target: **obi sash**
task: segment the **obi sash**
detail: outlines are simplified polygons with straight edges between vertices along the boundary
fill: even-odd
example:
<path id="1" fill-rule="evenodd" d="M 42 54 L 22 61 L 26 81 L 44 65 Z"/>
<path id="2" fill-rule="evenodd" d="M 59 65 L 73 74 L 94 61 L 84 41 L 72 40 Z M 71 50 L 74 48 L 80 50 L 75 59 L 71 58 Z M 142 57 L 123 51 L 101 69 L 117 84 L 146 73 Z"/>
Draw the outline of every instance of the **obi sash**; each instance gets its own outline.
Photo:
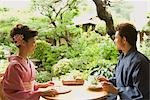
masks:
<path id="1" fill-rule="evenodd" d="M 23 82 L 23 87 L 24 85 L 25 90 L 30 91 L 34 91 L 34 87 L 35 81 L 36 80 L 28 82 Z"/>

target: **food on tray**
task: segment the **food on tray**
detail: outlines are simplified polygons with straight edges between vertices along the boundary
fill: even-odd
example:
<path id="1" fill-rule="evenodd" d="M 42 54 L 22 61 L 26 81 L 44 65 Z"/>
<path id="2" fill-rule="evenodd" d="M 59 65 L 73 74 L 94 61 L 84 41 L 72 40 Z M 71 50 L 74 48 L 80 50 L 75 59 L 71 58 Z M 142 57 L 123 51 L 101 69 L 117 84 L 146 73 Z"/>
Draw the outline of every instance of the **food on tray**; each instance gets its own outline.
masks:
<path id="1" fill-rule="evenodd" d="M 72 80 L 62 80 L 63 85 L 83 85 L 84 84 L 84 80 L 82 79 L 74 79 Z"/>
<path id="2" fill-rule="evenodd" d="M 102 85 L 100 83 L 98 84 L 92 84 L 88 86 L 88 89 L 92 91 L 100 91 L 102 89 Z"/>
<path id="3" fill-rule="evenodd" d="M 51 86 L 46 89 L 48 90 L 53 90 L 53 89 L 57 91 L 59 95 L 60 94 L 63 94 L 71 92 L 71 89 L 68 88 L 63 86 Z"/>
<path id="4" fill-rule="evenodd" d="M 54 88 L 59 94 L 63 94 L 71 92 L 71 90 L 67 88 L 62 86 L 59 86 Z"/>

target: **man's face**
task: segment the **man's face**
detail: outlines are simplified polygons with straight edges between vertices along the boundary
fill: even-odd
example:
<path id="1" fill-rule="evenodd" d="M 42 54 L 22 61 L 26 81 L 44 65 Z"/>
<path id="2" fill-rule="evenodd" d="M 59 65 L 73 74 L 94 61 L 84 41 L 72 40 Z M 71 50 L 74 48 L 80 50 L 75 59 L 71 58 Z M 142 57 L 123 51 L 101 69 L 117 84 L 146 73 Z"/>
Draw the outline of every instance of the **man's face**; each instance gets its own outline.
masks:
<path id="1" fill-rule="evenodd" d="M 124 45 L 123 38 L 119 35 L 119 31 L 117 31 L 116 30 L 115 37 L 114 41 L 116 46 L 118 50 L 123 50 Z"/>

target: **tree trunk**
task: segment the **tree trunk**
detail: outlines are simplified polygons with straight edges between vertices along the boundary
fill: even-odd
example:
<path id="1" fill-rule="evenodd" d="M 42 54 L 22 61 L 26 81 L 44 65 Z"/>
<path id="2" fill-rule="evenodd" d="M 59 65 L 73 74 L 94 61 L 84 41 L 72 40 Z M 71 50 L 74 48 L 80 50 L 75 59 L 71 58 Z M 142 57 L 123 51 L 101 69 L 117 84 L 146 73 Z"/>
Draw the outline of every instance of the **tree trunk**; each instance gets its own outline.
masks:
<path id="1" fill-rule="evenodd" d="M 93 0 L 96 6 L 97 10 L 98 17 L 102 20 L 104 20 L 106 24 L 106 30 L 107 34 L 111 37 L 112 40 L 114 40 L 115 31 L 113 22 L 112 15 L 111 14 L 107 12 L 106 7 L 106 6 L 102 0 Z"/>

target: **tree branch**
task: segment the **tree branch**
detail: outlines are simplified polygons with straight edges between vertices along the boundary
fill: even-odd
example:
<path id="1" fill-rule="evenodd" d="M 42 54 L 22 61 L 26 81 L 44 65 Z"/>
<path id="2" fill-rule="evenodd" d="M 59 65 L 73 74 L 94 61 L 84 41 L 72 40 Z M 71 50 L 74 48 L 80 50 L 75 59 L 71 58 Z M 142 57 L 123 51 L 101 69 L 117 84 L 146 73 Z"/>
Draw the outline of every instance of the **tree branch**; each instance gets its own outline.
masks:
<path id="1" fill-rule="evenodd" d="M 98 16 L 100 19 L 105 21 L 106 25 L 106 30 L 107 34 L 111 37 L 112 40 L 114 40 L 115 31 L 113 22 L 112 15 L 111 14 L 107 12 L 105 3 L 101 0 L 93 0 L 96 6 Z"/>

